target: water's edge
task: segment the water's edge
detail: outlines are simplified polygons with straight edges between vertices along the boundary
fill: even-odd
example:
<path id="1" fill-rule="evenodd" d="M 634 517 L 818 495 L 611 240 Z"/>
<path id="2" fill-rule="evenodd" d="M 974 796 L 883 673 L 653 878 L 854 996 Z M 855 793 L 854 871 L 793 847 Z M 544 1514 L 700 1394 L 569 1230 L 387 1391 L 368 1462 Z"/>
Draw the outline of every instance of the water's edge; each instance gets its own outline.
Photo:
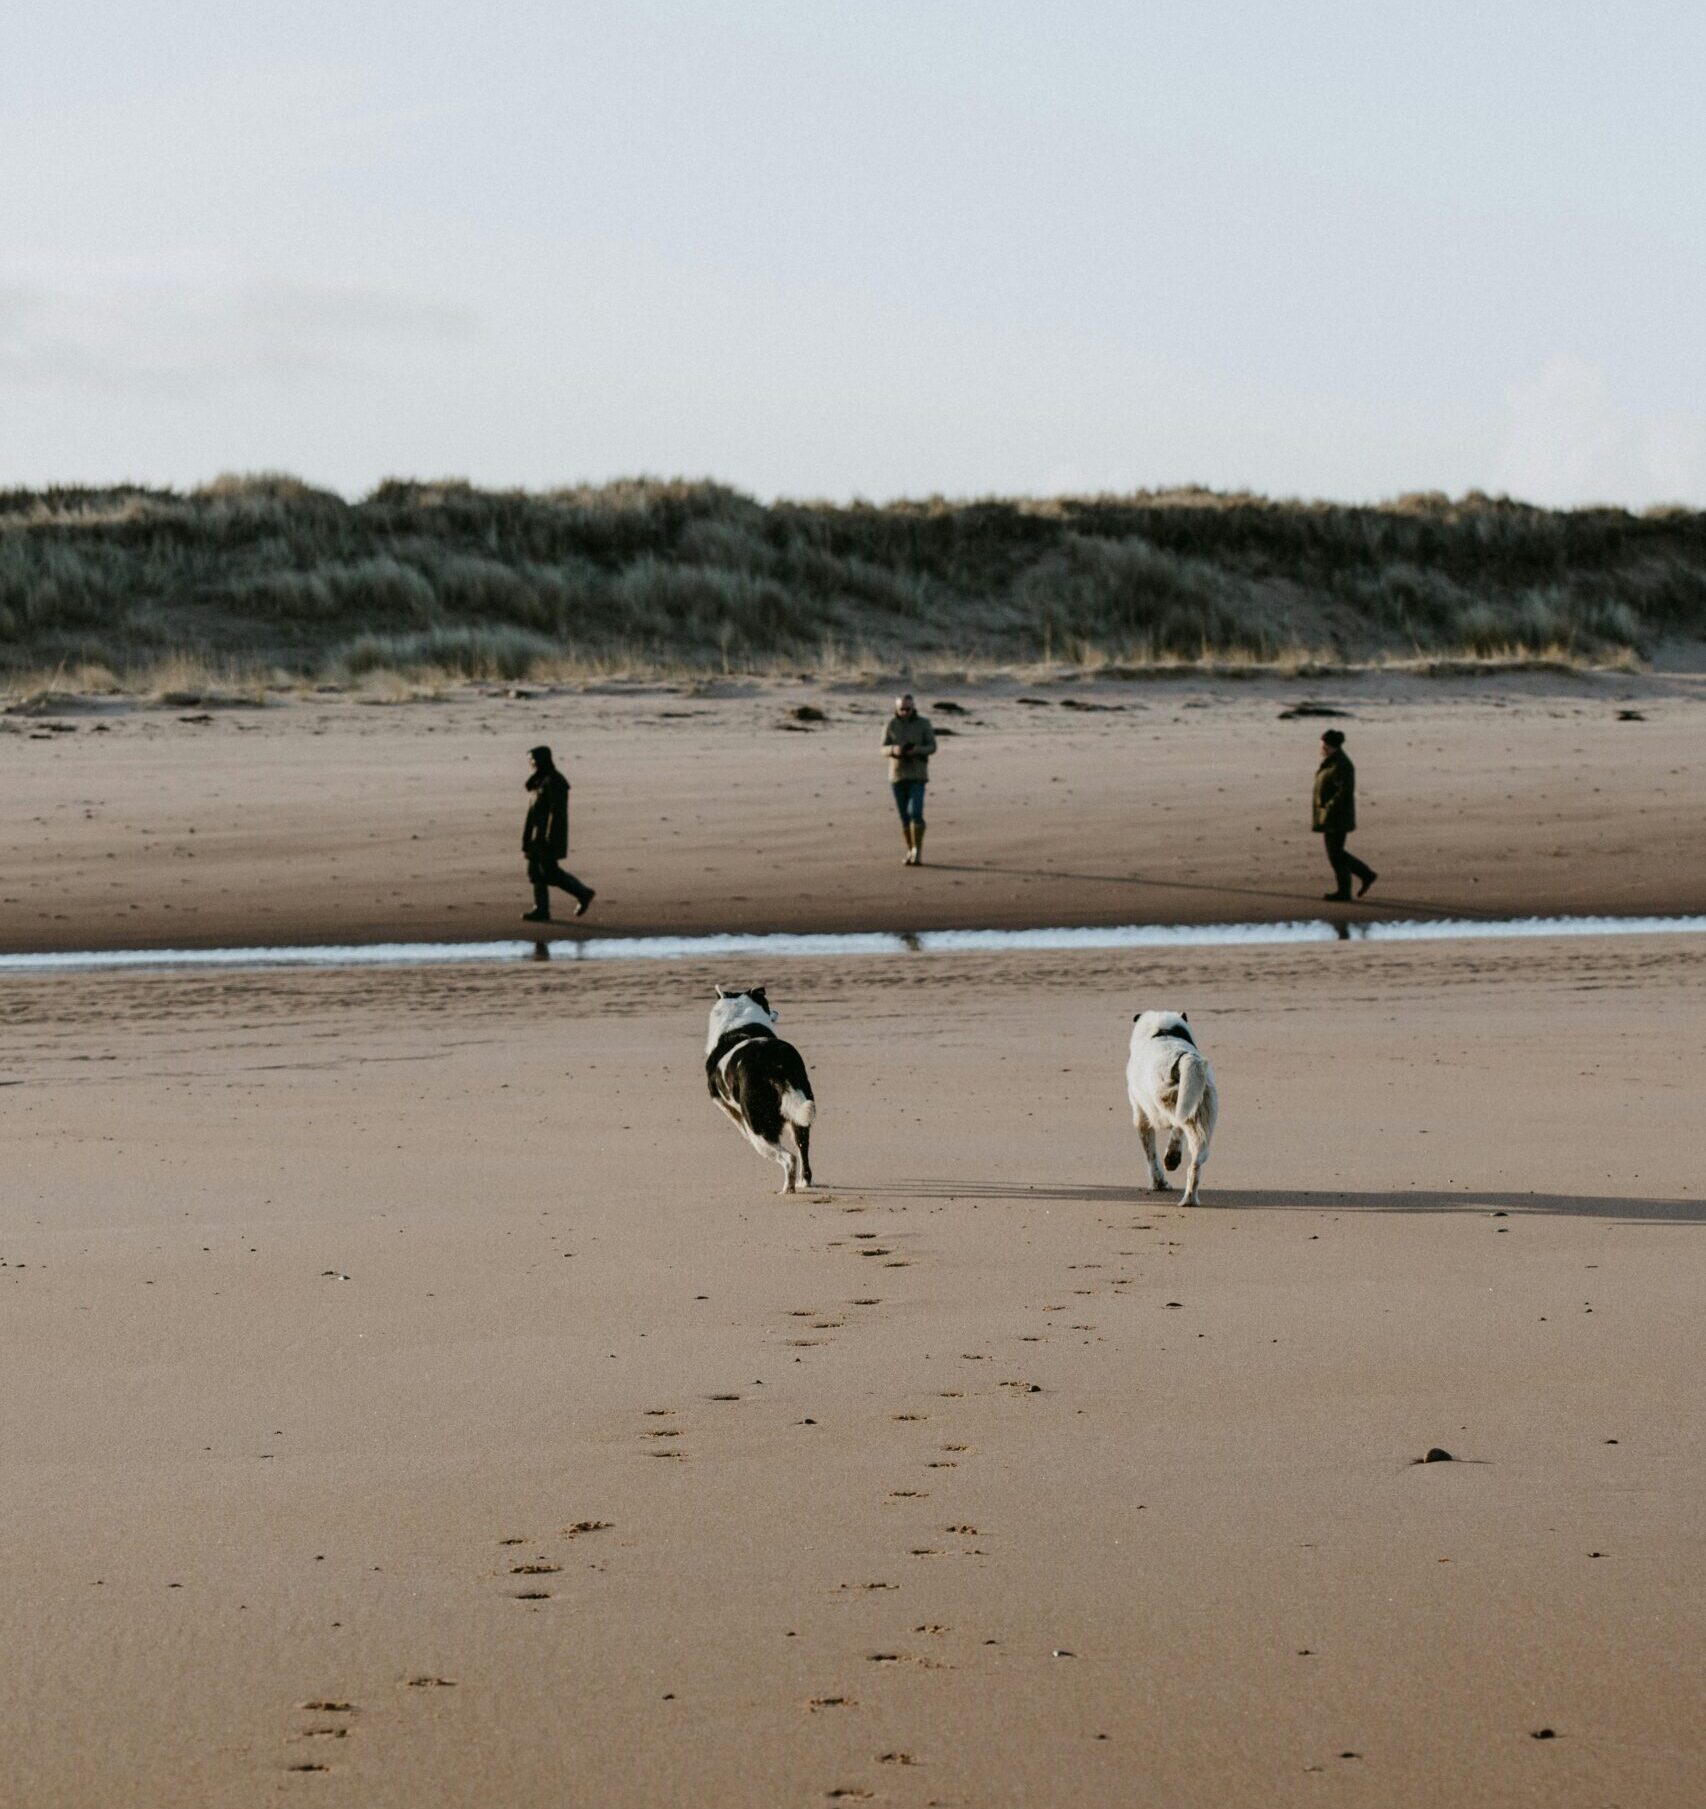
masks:
<path id="1" fill-rule="evenodd" d="M 629 938 L 592 936 L 576 939 L 161 950 L 103 950 L 0 954 L 0 975 L 129 969 L 397 966 L 528 960 L 674 960 L 728 957 L 821 958 L 919 953 L 1060 952 L 1131 949 L 1184 950 L 1350 941 L 1494 940 L 1706 933 L 1706 916 L 1566 917 L 1495 920 L 1449 919 L 1346 922 L 1334 919 L 1228 924 L 1166 924 L 997 930 L 946 930 L 909 933 L 769 933 Z"/>

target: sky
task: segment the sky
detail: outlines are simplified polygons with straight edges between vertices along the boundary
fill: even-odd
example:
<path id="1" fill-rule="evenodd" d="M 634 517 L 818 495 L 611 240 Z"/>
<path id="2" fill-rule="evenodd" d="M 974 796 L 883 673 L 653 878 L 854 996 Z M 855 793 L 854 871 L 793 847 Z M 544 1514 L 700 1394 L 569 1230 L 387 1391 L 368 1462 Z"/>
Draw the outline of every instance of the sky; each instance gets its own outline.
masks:
<path id="1" fill-rule="evenodd" d="M 391 475 L 538 488 L 642 474 L 716 478 L 768 499 L 1095 492 L 1192 485 L 1354 501 L 1477 488 L 1546 503 L 1706 504 L 1706 8 L 1597 0 L 1342 0 L 1051 0 L 367 0 L 89 0 L 9 12 L 0 67 L 0 486 L 128 482 L 190 486 L 229 471 L 286 470 L 354 497 Z"/>

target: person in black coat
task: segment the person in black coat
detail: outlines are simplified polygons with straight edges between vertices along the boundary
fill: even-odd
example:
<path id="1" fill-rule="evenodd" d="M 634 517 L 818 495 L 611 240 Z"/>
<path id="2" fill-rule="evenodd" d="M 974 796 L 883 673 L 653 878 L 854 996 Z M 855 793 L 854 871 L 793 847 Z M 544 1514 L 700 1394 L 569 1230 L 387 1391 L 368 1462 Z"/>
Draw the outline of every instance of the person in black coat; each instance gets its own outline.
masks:
<path id="1" fill-rule="evenodd" d="M 1335 875 L 1335 890 L 1324 896 L 1327 901 L 1342 902 L 1351 899 L 1350 883 L 1353 876 L 1360 882 L 1356 896 L 1361 897 L 1377 879 L 1377 872 L 1346 850 L 1347 836 L 1356 828 L 1355 801 L 1355 767 L 1343 750 L 1345 736 L 1341 730 L 1328 729 L 1321 738 L 1322 759 L 1315 775 L 1312 805 L 1312 828 L 1324 837 L 1325 850 Z"/>
<path id="2" fill-rule="evenodd" d="M 569 781 L 556 769 L 550 747 L 541 745 L 531 750 L 532 772 L 526 783 L 530 798 L 524 826 L 522 848 L 535 901 L 534 910 L 523 913 L 523 922 L 551 922 L 549 888 L 555 886 L 576 898 L 575 916 L 584 915 L 596 894 L 559 864 L 568 851 Z"/>

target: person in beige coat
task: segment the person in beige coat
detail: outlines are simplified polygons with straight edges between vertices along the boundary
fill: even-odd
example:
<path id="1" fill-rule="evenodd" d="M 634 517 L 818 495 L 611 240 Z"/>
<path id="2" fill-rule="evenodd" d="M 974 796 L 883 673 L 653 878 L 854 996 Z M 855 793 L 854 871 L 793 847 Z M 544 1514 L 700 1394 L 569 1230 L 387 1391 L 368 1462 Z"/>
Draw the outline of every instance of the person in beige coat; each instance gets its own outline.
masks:
<path id="1" fill-rule="evenodd" d="M 911 693 L 896 698 L 895 713 L 886 726 L 881 746 L 888 759 L 891 788 L 902 824 L 908 851 L 903 864 L 914 866 L 921 865 L 925 831 L 924 802 L 929 759 L 937 750 L 937 742 L 929 720 L 919 715 Z"/>

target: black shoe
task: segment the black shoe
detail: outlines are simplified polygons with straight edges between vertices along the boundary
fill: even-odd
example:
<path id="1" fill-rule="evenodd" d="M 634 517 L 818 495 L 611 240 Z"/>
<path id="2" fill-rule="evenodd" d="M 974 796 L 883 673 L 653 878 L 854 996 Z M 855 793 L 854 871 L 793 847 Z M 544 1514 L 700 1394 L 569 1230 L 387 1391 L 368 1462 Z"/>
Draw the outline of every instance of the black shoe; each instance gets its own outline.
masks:
<path id="1" fill-rule="evenodd" d="M 1377 872 L 1371 871 L 1360 882 L 1356 896 L 1360 898 L 1364 896 L 1378 877 Z"/>
<path id="2" fill-rule="evenodd" d="M 552 922 L 551 913 L 547 910 L 536 909 L 522 914 L 521 920 L 528 922 Z"/>
<path id="3" fill-rule="evenodd" d="M 1347 891 L 1339 891 L 1323 895 L 1324 902 L 1347 902 L 1351 900 L 1351 894 Z"/>
<path id="4" fill-rule="evenodd" d="M 577 900 L 574 916 L 579 917 L 584 916 L 596 896 L 595 890 L 589 888 L 582 897 Z"/>

